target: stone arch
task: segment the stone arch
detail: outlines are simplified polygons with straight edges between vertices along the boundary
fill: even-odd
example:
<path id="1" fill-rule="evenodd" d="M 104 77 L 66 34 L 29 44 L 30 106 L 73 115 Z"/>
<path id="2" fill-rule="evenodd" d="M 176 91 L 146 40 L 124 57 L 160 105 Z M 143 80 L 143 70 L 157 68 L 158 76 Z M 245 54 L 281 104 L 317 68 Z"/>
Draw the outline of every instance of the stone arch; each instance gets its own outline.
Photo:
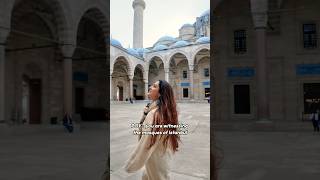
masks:
<path id="1" fill-rule="evenodd" d="M 152 54 L 154 55 L 150 56 L 150 59 L 149 57 L 147 61 L 148 65 L 150 65 L 148 64 L 152 61 L 153 57 L 154 59 L 155 57 L 160 59 L 160 61 L 161 59 L 163 63 L 165 63 L 165 59 L 164 56 L 160 55 L 162 54 L 156 53 L 158 54 Z"/>
<path id="2" fill-rule="evenodd" d="M 54 40 L 55 41 L 59 42 L 61 44 L 71 43 L 70 39 L 71 35 L 70 31 L 71 23 L 72 22 L 71 17 L 66 16 L 66 12 L 70 9 L 67 4 L 68 3 L 63 3 L 63 4 L 58 0 L 41 0 L 29 1 L 30 3 L 24 2 L 28 0 L 16 0 L 12 5 L 10 9 L 9 18 L 9 22 L 8 23 L 9 27 L 13 27 L 15 22 L 15 18 L 13 14 L 17 9 L 21 9 L 17 12 L 20 13 L 16 15 L 18 19 L 17 20 L 22 16 L 23 16 L 23 12 L 27 12 L 24 10 L 28 10 L 30 11 L 30 5 L 32 10 L 31 12 L 38 14 L 36 13 L 48 14 L 47 18 L 51 19 L 47 19 L 42 16 L 40 16 L 50 27 L 56 26 L 55 33 L 53 34 L 57 34 L 57 35 Z M 52 24 L 52 15 L 53 15 L 55 19 L 53 25 Z M 45 9 L 43 6 L 50 7 Z M 29 8 L 26 8 L 26 6 L 29 6 Z M 50 9 L 50 11 L 47 10 Z"/>
<path id="3" fill-rule="evenodd" d="M 134 69 L 133 78 L 133 97 L 137 100 L 143 100 L 145 95 L 144 93 L 145 88 L 144 77 L 144 69 L 142 65 L 141 64 L 137 64 Z"/>
<path id="4" fill-rule="evenodd" d="M 21 102 L 23 94 L 26 77 L 30 77 L 30 82 L 34 83 L 39 85 L 36 90 L 40 91 L 38 97 L 41 98 L 41 103 L 36 111 L 40 112 L 42 120 L 49 124 L 51 114 L 55 114 L 58 118 L 62 118 L 63 114 L 63 106 L 58 107 L 50 104 L 62 104 L 63 90 L 61 79 L 63 79 L 63 71 L 62 56 L 60 46 L 68 41 L 70 26 L 70 22 L 65 15 L 65 8 L 59 0 L 22 0 L 18 1 L 12 1 L 7 25 L 11 28 L 8 31 L 5 56 L 6 60 L 6 84 L 7 107 L 6 108 L 6 120 L 15 117 L 18 123 L 21 117 L 17 117 L 23 111 Z M 40 67 L 41 75 L 36 75 L 30 76 L 30 72 L 35 72 L 38 70 L 31 70 L 36 66 Z M 52 92 L 54 88 L 55 93 Z"/>
<path id="5" fill-rule="evenodd" d="M 129 57 L 129 56 L 124 53 L 119 53 L 112 59 L 111 60 L 111 68 L 112 66 L 111 70 L 113 70 L 109 73 L 113 74 L 112 73 L 114 69 L 114 64 L 116 63 L 117 59 L 122 58 L 124 58 L 126 61 L 128 65 L 128 68 L 129 74 L 134 70 L 133 67 L 134 67 L 133 63 Z"/>
<path id="6" fill-rule="evenodd" d="M 109 29 L 107 17 L 107 14 L 105 14 L 105 11 L 100 8 L 99 5 L 91 4 L 86 4 L 82 9 L 81 13 L 82 12 L 83 12 L 80 16 L 76 17 L 75 23 L 76 31 L 79 27 L 79 25 L 82 18 L 87 18 L 94 22 L 100 26 L 104 34 L 106 40 L 109 35 Z M 77 35 L 75 33 L 74 38 L 75 40 Z"/>
<path id="7" fill-rule="evenodd" d="M 195 64 L 194 60 L 195 62 L 195 56 L 201 51 L 205 50 L 209 51 L 209 57 L 210 55 L 210 46 L 205 45 L 201 45 L 201 46 L 194 50 L 193 54 L 192 55 L 192 59 L 191 57 L 192 64 Z"/>
<path id="8" fill-rule="evenodd" d="M 165 63 L 166 63 L 162 56 L 160 55 L 153 55 L 149 60 L 147 64 L 148 68 L 148 83 L 149 85 L 153 83 L 157 80 L 162 79 L 164 80 L 165 78 L 165 74 L 164 67 L 166 66 Z"/>
<path id="9" fill-rule="evenodd" d="M 114 97 L 117 97 L 117 90 L 118 82 L 123 82 L 122 90 L 121 91 L 123 92 L 123 96 L 122 100 L 127 99 L 130 97 L 130 89 L 129 76 L 131 75 L 131 71 L 132 71 L 129 66 L 130 66 L 130 61 L 128 58 L 127 60 L 125 56 L 117 56 L 117 57 L 112 65 L 113 66 L 113 70 L 111 76 L 111 89 L 112 94 L 111 95 L 112 99 L 117 99 Z"/>
<path id="10" fill-rule="evenodd" d="M 139 68 L 140 68 L 143 73 L 143 77 L 145 80 L 144 74 L 145 76 L 145 67 L 140 63 L 139 63 L 135 65 L 134 69 Z"/>
<path id="11" fill-rule="evenodd" d="M 168 60 L 168 65 L 170 65 L 170 62 L 173 56 L 180 53 L 181 54 L 185 56 L 188 62 L 190 62 L 190 60 L 189 53 L 186 52 L 182 50 L 178 49 L 179 50 L 175 50 L 170 53 L 168 57 L 169 57 Z"/>
<path id="12" fill-rule="evenodd" d="M 190 98 L 190 94 L 189 92 L 191 92 L 190 87 L 191 89 L 189 78 L 190 77 L 189 70 L 189 59 L 186 55 L 186 54 L 181 53 L 184 51 L 175 51 L 168 57 L 170 57 L 168 62 L 169 70 L 169 83 L 171 84 L 175 94 L 176 99 L 179 100 L 187 98 Z M 188 95 L 186 98 L 184 94 L 185 89 L 188 89 Z"/>
<path id="13" fill-rule="evenodd" d="M 210 68 L 214 68 L 210 66 L 210 54 L 206 48 L 202 48 L 196 53 L 194 57 L 193 76 L 194 94 L 194 98 L 197 99 L 202 100 L 208 98 L 210 95 Z M 198 59 L 197 56 L 200 52 L 201 55 Z"/>

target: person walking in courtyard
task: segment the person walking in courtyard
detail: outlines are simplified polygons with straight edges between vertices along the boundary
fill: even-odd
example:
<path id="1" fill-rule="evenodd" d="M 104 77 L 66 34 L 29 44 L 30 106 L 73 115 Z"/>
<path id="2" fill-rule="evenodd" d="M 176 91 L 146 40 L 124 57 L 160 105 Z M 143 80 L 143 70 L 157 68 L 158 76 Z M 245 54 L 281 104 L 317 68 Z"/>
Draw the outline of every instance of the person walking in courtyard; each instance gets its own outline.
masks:
<path id="1" fill-rule="evenodd" d="M 314 130 L 315 133 L 316 131 L 319 132 L 319 114 L 320 112 L 318 108 L 316 111 L 316 113 L 315 111 L 312 115 L 312 122 Z"/>
<path id="2" fill-rule="evenodd" d="M 164 132 L 169 131 L 177 131 L 177 128 L 163 128 L 163 125 L 171 124 L 172 125 L 178 125 L 178 116 L 176 108 L 176 104 L 172 88 L 169 83 L 163 80 L 159 80 L 150 87 L 148 96 L 153 102 L 145 110 L 146 117 L 140 121 L 143 125 L 142 129 L 140 129 L 141 136 L 136 147 L 130 157 L 127 161 L 124 168 L 129 173 L 133 173 L 144 167 L 142 178 L 142 180 L 169 180 L 169 162 L 173 154 L 178 151 L 180 137 L 177 133 L 169 134 Z M 162 125 L 162 127 L 151 127 L 145 125 Z M 149 134 L 154 133 L 153 136 Z M 144 132 L 150 132 L 148 133 L 142 133 Z"/>
<path id="3" fill-rule="evenodd" d="M 73 131 L 73 126 L 72 119 L 70 115 L 71 114 L 65 113 L 65 115 L 63 119 L 63 123 L 64 127 L 68 130 L 69 133 L 72 133 Z"/>

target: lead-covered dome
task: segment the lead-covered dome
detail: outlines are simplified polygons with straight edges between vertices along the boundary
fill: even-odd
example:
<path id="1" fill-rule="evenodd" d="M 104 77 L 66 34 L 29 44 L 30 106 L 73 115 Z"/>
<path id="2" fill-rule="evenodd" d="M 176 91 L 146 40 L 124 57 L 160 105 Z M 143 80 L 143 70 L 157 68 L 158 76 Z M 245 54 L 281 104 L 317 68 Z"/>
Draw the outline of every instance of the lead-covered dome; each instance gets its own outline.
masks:
<path id="1" fill-rule="evenodd" d="M 181 30 L 183 28 L 193 28 L 193 25 L 188 23 L 184 24 L 181 26 Z"/>
<path id="2" fill-rule="evenodd" d="M 139 54 L 135 49 L 131 48 L 127 48 L 127 52 L 132 55 L 137 56 L 139 56 Z"/>
<path id="3" fill-rule="evenodd" d="M 110 44 L 114 46 L 121 47 L 122 47 L 121 43 L 117 40 L 116 39 L 112 39 L 111 37 L 110 42 Z"/>
<path id="4" fill-rule="evenodd" d="M 160 45 L 168 45 L 173 43 L 177 41 L 176 38 L 169 36 L 162 36 L 162 37 L 158 39 L 158 40 L 154 45 L 154 46 L 162 44 Z"/>
<path id="5" fill-rule="evenodd" d="M 136 50 L 141 57 L 143 57 L 143 54 L 150 52 L 150 50 L 143 48 L 140 48 L 136 49 Z"/>
<path id="6" fill-rule="evenodd" d="M 160 44 L 156 45 L 153 49 L 154 51 L 155 49 L 155 51 L 168 49 L 168 46 Z"/>
<path id="7" fill-rule="evenodd" d="M 189 45 L 189 42 L 182 40 L 181 41 L 177 41 L 176 43 L 171 46 L 173 47 L 181 47 Z"/>
<path id="8" fill-rule="evenodd" d="M 210 43 L 210 37 L 202 37 L 198 39 L 197 38 L 196 43 Z"/>

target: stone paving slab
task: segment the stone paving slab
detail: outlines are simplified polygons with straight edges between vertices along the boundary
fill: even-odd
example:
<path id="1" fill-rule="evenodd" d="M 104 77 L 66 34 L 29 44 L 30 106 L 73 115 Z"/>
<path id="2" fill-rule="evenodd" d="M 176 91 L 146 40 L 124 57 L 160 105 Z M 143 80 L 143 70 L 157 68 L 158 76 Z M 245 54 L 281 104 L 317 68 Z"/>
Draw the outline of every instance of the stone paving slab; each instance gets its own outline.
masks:
<path id="1" fill-rule="evenodd" d="M 3 180 L 86 180 L 100 180 L 105 169 L 106 161 L 106 148 L 107 138 L 106 123 L 98 123 L 95 125 L 83 125 L 80 131 L 71 134 L 64 131 L 62 127 L 48 127 L 49 131 L 38 131 L 39 128 L 32 129 L 32 127 L 11 127 L 8 133 L 1 134 L 0 141 L 0 179 Z M 99 125 L 99 129 L 95 127 Z"/>
<path id="2" fill-rule="evenodd" d="M 222 163 L 220 163 L 219 180 L 271 180 L 304 180 L 319 179 L 320 175 L 320 135 L 312 132 L 235 132 L 237 131 L 228 132 L 219 131 L 215 133 L 216 137 L 216 143 L 218 148 L 222 149 Z"/>

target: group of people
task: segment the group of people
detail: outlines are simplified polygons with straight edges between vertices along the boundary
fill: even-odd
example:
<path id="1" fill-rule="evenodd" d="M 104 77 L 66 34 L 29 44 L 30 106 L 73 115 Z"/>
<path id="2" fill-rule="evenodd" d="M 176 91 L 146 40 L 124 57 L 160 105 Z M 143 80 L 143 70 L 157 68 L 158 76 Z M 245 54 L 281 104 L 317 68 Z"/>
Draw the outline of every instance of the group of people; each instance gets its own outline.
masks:
<path id="1" fill-rule="evenodd" d="M 320 115 L 320 111 L 318 108 L 313 114 L 312 112 L 311 119 L 313 125 L 314 131 L 315 132 L 319 132 L 320 120 L 319 121 Z"/>

